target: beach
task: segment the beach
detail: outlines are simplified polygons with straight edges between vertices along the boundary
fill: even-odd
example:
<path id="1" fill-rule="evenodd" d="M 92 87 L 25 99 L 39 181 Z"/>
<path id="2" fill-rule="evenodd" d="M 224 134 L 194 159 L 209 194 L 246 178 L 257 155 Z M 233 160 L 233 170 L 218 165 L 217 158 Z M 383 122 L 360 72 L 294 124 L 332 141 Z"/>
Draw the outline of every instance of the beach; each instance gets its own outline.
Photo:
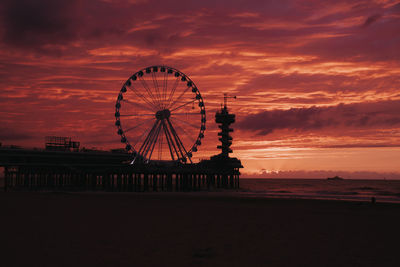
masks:
<path id="1" fill-rule="evenodd" d="M 398 245 L 400 238 L 400 204 L 341 201 L 245 197 L 237 192 L 149 193 L 126 193 L 0 192 L 1 218 L 1 266 L 14 266 L 399 266 Z"/>

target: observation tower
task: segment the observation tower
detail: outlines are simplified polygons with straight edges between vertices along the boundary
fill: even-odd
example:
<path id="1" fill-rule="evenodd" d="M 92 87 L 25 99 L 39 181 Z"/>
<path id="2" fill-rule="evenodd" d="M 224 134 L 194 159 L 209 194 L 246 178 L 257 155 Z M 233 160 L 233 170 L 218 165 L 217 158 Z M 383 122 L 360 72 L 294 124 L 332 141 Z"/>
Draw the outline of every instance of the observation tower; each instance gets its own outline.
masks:
<path id="1" fill-rule="evenodd" d="M 232 144 L 232 138 L 229 133 L 234 131 L 233 130 L 230 126 L 231 124 L 235 122 L 235 114 L 230 114 L 227 107 L 227 98 L 228 98 L 227 94 L 224 94 L 224 105 L 215 115 L 215 122 L 221 125 L 217 126 L 222 130 L 217 135 L 222 137 L 218 139 L 221 141 L 221 145 L 218 145 L 217 148 L 222 150 L 221 151 L 221 157 L 229 157 L 229 153 L 233 153 L 230 147 Z"/>
<path id="2" fill-rule="evenodd" d="M 236 96 L 230 97 L 226 94 L 224 94 L 224 103 L 220 110 L 217 111 L 215 115 L 215 122 L 220 125 L 218 126 L 221 130 L 218 134 L 221 144 L 216 147 L 222 151 L 218 154 L 211 157 L 210 160 L 206 160 L 199 163 L 200 165 L 203 164 L 209 169 L 213 169 L 217 173 L 217 179 L 216 184 L 222 187 L 229 188 L 239 188 L 239 177 L 240 173 L 239 169 L 243 167 L 240 160 L 234 157 L 230 157 L 229 154 L 232 153 L 231 147 L 233 138 L 230 134 L 234 129 L 230 127 L 235 121 L 235 114 L 229 113 L 227 105 L 227 98 L 236 98 Z"/>

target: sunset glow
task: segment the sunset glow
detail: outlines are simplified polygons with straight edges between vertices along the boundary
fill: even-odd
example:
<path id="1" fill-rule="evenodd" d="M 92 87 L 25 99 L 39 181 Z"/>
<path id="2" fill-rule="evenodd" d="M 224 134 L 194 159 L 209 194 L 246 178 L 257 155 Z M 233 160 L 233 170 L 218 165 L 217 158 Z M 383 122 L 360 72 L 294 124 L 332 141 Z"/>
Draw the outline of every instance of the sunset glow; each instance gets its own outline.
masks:
<path id="1" fill-rule="evenodd" d="M 218 138 L 214 115 L 222 103 L 224 92 L 238 99 L 228 99 L 228 108 L 236 117 L 232 156 L 240 158 L 244 164 L 243 176 L 263 177 L 288 175 L 300 177 L 311 172 L 342 173 L 351 179 L 354 172 L 368 172 L 368 178 L 381 178 L 390 173 L 391 177 L 400 179 L 400 1 L 382 0 L 360 1 L 217 1 L 87 0 L 58 1 L 44 0 L 4 0 L 0 5 L 0 142 L 4 145 L 18 145 L 26 147 L 43 147 L 45 135 L 70 136 L 88 148 L 94 147 L 101 149 L 122 148 L 114 123 L 115 101 L 123 83 L 135 72 L 147 66 L 164 64 L 178 69 L 190 77 L 196 84 L 203 97 L 207 112 L 207 128 L 203 142 L 195 157 L 197 161 L 217 153 Z"/>

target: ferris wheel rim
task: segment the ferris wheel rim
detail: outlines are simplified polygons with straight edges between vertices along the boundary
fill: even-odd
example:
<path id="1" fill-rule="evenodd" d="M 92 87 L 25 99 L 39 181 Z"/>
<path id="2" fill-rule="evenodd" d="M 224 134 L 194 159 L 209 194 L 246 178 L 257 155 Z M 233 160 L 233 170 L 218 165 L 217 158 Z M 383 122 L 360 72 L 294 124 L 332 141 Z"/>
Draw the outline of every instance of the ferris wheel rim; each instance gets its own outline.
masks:
<path id="1" fill-rule="evenodd" d="M 153 65 L 141 69 L 133 74 L 125 81 L 118 94 L 115 106 L 115 117 L 116 119 L 115 124 L 117 127 L 117 132 L 121 139 L 121 143 L 125 143 L 125 150 L 129 153 L 133 155 L 134 159 L 140 158 L 139 159 L 146 162 L 153 161 L 160 161 L 158 160 L 152 160 L 151 156 L 143 155 L 133 146 L 131 144 L 127 135 L 125 135 L 126 130 L 123 129 L 120 117 L 125 115 L 120 114 L 121 103 L 124 98 L 123 95 L 127 92 L 127 88 L 131 85 L 132 81 L 136 81 L 137 79 L 142 77 L 146 74 L 158 72 L 166 72 L 169 74 L 173 74 L 178 80 L 179 76 L 182 82 L 186 82 L 188 88 L 183 92 L 181 96 L 190 88 L 195 95 L 193 102 L 197 101 L 200 109 L 200 125 L 197 136 L 194 142 L 187 151 L 179 139 L 186 153 L 181 153 L 181 158 L 178 152 L 176 160 L 172 157 L 172 161 L 179 161 L 186 163 L 188 158 L 191 163 L 193 154 L 193 153 L 198 151 L 198 147 L 201 145 L 201 141 L 204 137 L 204 133 L 206 129 L 206 112 L 203 98 L 197 86 L 190 77 L 178 69 L 165 65 Z M 168 106 L 168 108 L 152 103 L 155 105 L 149 105 L 154 107 L 156 112 L 155 116 L 157 120 L 156 123 L 160 120 L 157 116 L 162 117 L 167 123 L 171 124 L 169 117 L 173 111 L 180 107 L 170 110 L 177 100 Z M 172 125 L 168 126 L 173 129 Z M 161 128 L 163 127 L 159 126 L 157 127 Z"/>

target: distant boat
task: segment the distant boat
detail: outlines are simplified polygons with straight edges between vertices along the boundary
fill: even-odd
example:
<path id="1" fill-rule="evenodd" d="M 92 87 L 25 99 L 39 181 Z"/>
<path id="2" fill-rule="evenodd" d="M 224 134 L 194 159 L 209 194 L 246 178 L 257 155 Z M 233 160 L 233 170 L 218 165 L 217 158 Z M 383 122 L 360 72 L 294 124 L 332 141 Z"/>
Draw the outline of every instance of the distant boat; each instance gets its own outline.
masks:
<path id="1" fill-rule="evenodd" d="M 337 176 L 333 177 L 328 177 L 327 180 L 344 180 L 344 178 Z"/>

